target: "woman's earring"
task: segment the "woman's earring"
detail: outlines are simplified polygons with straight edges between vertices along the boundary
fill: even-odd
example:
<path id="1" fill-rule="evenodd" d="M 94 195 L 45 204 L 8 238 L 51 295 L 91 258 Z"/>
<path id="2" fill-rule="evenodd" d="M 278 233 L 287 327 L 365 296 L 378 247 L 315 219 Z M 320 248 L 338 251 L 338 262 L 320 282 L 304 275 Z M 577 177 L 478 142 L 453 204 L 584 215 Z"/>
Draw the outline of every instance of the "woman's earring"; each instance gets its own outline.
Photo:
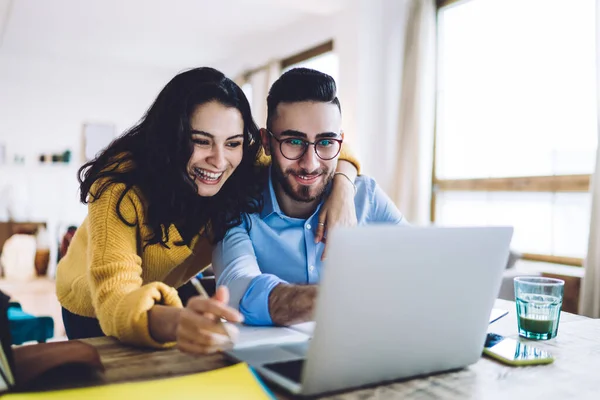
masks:
<path id="1" fill-rule="evenodd" d="M 257 140 L 256 135 L 251 134 L 251 135 L 248 136 L 250 137 L 249 144 L 250 146 L 254 145 Z"/>

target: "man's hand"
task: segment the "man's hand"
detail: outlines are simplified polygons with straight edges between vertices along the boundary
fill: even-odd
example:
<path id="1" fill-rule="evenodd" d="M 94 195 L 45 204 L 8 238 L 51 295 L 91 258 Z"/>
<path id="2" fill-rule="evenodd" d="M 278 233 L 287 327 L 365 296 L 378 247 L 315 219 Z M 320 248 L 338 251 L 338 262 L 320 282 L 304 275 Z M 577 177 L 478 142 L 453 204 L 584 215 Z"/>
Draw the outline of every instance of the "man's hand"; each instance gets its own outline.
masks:
<path id="1" fill-rule="evenodd" d="M 294 285 L 280 283 L 270 293 L 268 302 L 269 306 L 269 313 L 274 324 L 285 326 L 312 320 L 317 294 L 317 286 L 313 285 Z"/>
<path id="2" fill-rule="evenodd" d="M 221 322 L 221 318 L 231 322 L 243 322 L 243 316 L 236 310 L 228 306 L 229 293 L 226 287 L 220 286 L 213 297 L 209 299 L 197 296 L 190 299 L 186 307 L 182 310 L 176 332 L 177 348 L 183 352 L 194 354 L 210 354 L 230 348 L 240 332 L 234 325 Z"/>
<path id="3" fill-rule="evenodd" d="M 354 199 L 354 187 L 350 181 L 344 176 L 340 175 L 335 175 L 332 190 L 322 207 L 319 216 L 319 221 L 315 237 L 315 243 L 322 241 L 326 243 L 325 233 L 337 226 L 356 226 L 357 222 L 356 211 Z M 325 247 L 320 260 L 325 260 L 327 247 Z"/>

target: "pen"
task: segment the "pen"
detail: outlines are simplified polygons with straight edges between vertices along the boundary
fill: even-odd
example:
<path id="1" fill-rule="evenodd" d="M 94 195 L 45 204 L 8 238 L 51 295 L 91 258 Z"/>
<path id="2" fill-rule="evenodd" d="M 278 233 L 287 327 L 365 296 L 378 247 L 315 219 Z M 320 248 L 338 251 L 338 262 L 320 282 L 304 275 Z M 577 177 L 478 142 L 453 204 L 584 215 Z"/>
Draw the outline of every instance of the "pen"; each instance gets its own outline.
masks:
<path id="1" fill-rule="evenodd" d="M 193 277 L 190 281 L 200 296 L 209 299 L 210 297 L 200 282 L 197 277 Z M 223 331 L 225 332 L 227 337 L 229 337 L 230 341 L 232 341 L 232 339 L 228 331 L 225 326 L 225 320 L 221 318 L 219 318 Z"/>
<path id="2" fill-rule="evenodd" d="M 198 279 L 199 278 L 194 277 L 192 279 L 191 277 L 191 282 L 194 287 L 200 296 L 204 296 L 203 297 L 208 299 L 210 297 L 206 291 L 203 287 Z"/>

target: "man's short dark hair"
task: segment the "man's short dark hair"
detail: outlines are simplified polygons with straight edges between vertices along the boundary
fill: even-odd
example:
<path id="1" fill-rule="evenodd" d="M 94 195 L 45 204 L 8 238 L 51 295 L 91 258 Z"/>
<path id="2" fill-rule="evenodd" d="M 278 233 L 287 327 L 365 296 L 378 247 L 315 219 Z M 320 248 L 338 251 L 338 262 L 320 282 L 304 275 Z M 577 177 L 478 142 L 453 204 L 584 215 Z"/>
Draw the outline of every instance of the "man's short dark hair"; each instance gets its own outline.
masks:
<path id="1" fill-rule="evenodd" d="M 267 129 L 271 130 L 272 126 L 272 120 L 276 114 L 277 106 L 281 103 L 286 103 L 308 101 L 331 103 L 336 104 L 341 114 L 341 109 L 337 94 L 337 89 L 335 81 L 330 75 L 312 69 L 304 68 L 294 68 L 284 73 L 271 87 L 267 99 Z"/>

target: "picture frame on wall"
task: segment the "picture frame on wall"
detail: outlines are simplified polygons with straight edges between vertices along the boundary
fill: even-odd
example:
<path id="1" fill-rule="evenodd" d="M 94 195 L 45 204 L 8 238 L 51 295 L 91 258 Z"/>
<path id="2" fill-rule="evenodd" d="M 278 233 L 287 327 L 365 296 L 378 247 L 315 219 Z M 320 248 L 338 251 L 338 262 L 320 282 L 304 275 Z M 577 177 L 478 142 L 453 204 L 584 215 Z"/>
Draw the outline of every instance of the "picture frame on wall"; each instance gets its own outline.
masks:
<path id="1" fill-rule="evenodd" d="M 116 133 L 116 129 L 114 124 L 102 123 L 86 123 L 83 125 L 84 147 L 84 161 L 87 162 L 92 160 L 115 139 Z"/>

